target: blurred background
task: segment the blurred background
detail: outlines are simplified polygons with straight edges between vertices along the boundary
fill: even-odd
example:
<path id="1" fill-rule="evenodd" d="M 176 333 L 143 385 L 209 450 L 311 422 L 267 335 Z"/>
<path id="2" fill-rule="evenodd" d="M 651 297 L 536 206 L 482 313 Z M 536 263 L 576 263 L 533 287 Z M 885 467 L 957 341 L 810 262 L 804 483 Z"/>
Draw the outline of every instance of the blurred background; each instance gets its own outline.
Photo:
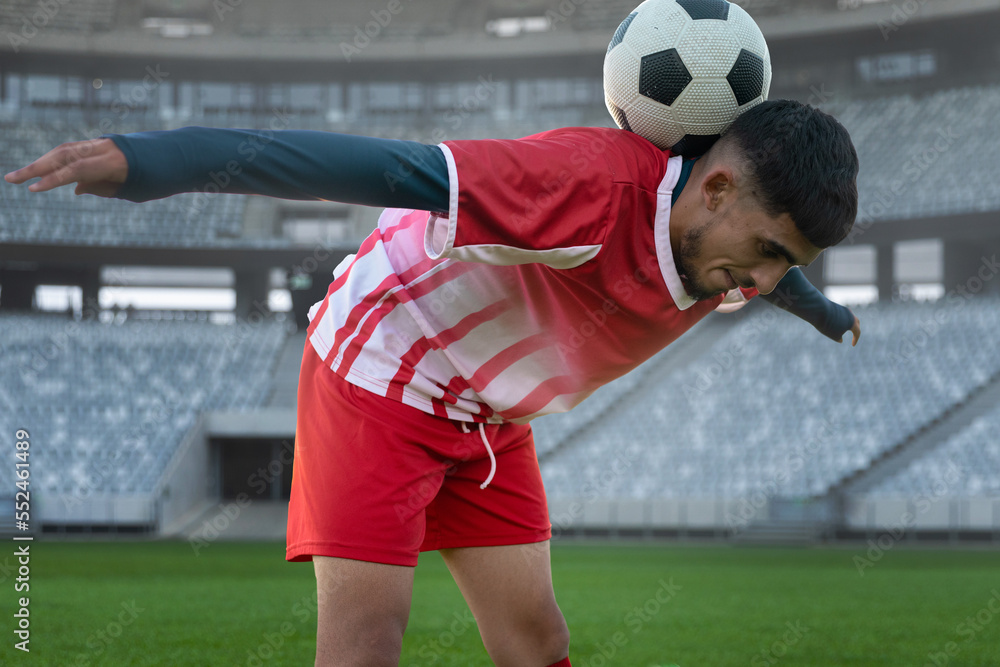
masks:
<path id="1" fill-rule="evenodd" d="M 809 279 L 860 315 L 864 335 L 857 349 L 838 345 L 768 304 L 754 304 L 733 315 L 714 315 L 650 362 L 599 392 L 573 412 L 536 421 L 536 439 L 557 539 L 597 536 L 775 543 L 862 542 L 898 525 L 905 541 L 1000 545 L 1000 263 L 1000 127 L 1000 0 L 749 0 L 740 3 L 758 22 L 769 43 L 774 74 L 770 98 L 796 98 L 828 110 L 850 129 L 861 159 L 861 208 L 855 234 L 808 269 Z M 0 183 L 0 434 L 31 433 L 32 531 L 50 538 L 136 536 L 200 539 L 283 539 L 293 453 L 296 384 L 308 308 L 325 294 L 332 270 L 374 227 L 377 209 L 215 194 L 210 177 L 203 191 L 143 205 L 73 195 L 71 188 L 38 195 Z M 437 143 L 446 138 L 518 137 L 561 126 L 614 126 L 603 99 L 602 65 L 609 38 L 636 0 L 379 0 L 349 3 L 314 0 L 1 0 L 0 5 L 0 171 L 19 168 L 62 142 L 119 133 L 187 126 L 325 130 Z M 0 466 L 0 498 L 13 505 L 14 465 Z M 219 521 L 220 507 L 240 499 L 239 519 Z M 14 531 L 12 512 L 4 511 L 2 531 Z"/>

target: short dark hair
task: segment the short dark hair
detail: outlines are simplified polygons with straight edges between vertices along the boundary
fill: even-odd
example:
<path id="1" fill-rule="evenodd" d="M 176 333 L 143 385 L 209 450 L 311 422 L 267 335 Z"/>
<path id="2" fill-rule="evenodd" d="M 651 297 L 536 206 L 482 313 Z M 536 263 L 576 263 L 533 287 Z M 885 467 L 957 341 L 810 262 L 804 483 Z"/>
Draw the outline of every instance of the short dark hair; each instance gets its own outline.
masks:
<path id="1" fill-rule="evenodd" d="M 769 215 L 776 217 L 787 213 L 807 240 L 815 247 L 828 248 L 842 241 L 850 232 L 854 224 L 858 207 L 857 177 L 859 166 L 857 154 L 848 131 L 832 116 L 808 105 L 792 100 L 774 100 L 763 102 L 740 115 L 718 143 L 736 148 L 744 160 L 744 173 L 753 196 Z"/>

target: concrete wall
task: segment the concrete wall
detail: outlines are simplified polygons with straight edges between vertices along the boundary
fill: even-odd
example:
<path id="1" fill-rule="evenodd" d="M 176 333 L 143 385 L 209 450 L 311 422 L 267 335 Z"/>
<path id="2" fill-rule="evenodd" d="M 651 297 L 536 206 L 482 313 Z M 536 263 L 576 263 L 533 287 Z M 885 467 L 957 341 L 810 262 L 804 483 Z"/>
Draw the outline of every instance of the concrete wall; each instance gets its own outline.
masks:
<path id="1" fill-rule="evenodd" d="M 155 523 L 155 503 L 152 495 L 148 494 L 127 496 L 107 493 L 92 493 L 84 496 L 63 494 L 49 496 L 41 495 L 33 497 L 32 516 L 38 516 L 37 520 L 32 522 L 38 530 L 38 524 L 55 524 L 64 526 L 79 525 L 116 525 L 147 526 Z"/>
<path id="2" fill-rule="evenodd" d="M 896 498 L 856 496 L 848 499 L 845 520 L 846 527 L 853 530 L 877 532 L 902 528 L 908 530 L 963 530 L 1000 532 L 1000 497 L 984 497 Z"/>
<path id="3" fill-rule="evenodd" d="M 705 498 L 644 500 L 591 498 L 573 498 L 549 499 L 549 510 L 554 532 L 594 529 L 703 530 L 738 531 L 756 521 L 772 518 L 773 503 L 771 499 L 753 503 L 744 498 Z M 845 512 L 845 527 L 851 530 L 866 531 L 880 531 L 900 526 L 908 530 L 1000 531 L 1000 497 L 940 498 L 872 498 L 857 496 L 848 499 Z"/>
<path id="4" fill-rule="evenodd" d="M 157 487 L 156 497 L 158 505 L 158 527 L 161 531 L 175 523 L 189 512 L 207 501 L 212 494 L 213 474 L 214 467 L 211 463 L 206 424 L 206 418 L 202 415 L 192 428 L 168 465 Z"/>
<path id="5" fill-rule="evenodd" d="M 768 517 L 769 505 L 767 501 L 753 505 L 742 498 L 727 499 L 723 498 L 661 499 L 650 500 L 630 499 L 609 499 L 582 497 L 574 498 L 553 499 L 549 501 L 550 518 L 554 533 L 583 529 L 613 529 L 646 530 L 660 529 L 681 530 L 730 530 L 742 528 L 757 519 Z"/>

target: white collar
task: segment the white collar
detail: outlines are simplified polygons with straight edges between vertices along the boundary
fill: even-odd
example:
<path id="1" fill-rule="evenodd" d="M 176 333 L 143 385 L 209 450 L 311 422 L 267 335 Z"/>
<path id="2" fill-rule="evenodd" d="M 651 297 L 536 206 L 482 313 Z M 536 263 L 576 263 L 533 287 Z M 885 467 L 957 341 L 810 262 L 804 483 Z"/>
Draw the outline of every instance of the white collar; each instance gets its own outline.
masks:
<path id="1" fill-rule="evenodd" d="M 698 302 L 686 292 L 676 267 L 670 242 L 669 226 L 673 191 L 679 181 L 682 165 L 682 159 L 679 155 L 669 158 L 666 173 L 657 190 L 657 199 L 653 235 L 658 264 L 663 278 L 676 307 L 680 310 L 686 310 Z"/>

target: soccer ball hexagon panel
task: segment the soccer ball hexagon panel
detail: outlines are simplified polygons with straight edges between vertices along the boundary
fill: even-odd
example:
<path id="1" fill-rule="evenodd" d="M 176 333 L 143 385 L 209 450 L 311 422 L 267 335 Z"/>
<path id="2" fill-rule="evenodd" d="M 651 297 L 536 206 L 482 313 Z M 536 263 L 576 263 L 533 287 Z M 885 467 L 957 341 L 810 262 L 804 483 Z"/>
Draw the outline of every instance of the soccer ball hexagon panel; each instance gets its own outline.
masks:
<path id="1" fill-rule="evenodd" d="M 765 40 L 753 19 L 740 7 L 724 0 L 646 0 L 622 22 L 609 44 L 604 66 L 604 84 L 607 106 L 619 127 L 636 133 L 662 148 L 691 157 L 705 152 L 739 114 L 766 99 L 771 79 L 770 57 Z"/>

